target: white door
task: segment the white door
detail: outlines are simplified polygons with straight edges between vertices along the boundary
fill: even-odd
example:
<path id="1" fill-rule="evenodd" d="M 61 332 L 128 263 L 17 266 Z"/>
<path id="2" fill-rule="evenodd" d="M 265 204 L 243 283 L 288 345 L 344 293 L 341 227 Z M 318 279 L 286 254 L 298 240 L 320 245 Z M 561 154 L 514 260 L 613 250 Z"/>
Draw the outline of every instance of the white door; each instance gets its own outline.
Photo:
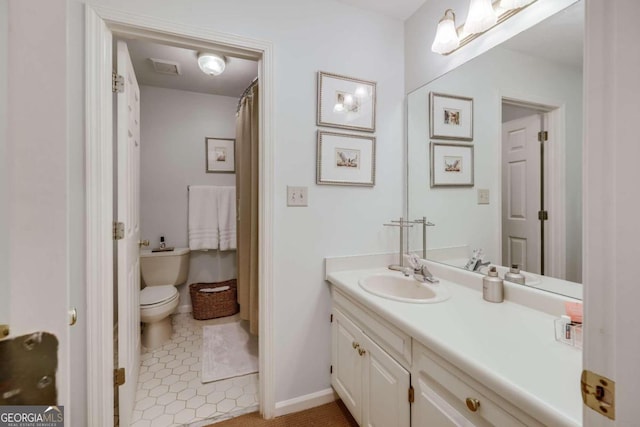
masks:
<path id="1" fill-rule="evenodd" d="M 363 333 L 349 320 L 339 310 L 334 310 L 333 314 L 332 333 L 332 366 L 331 383 L 338 394 L 357 422 L 361 425 L 362 401 L 362 358 L 357 351 L 362 342 Z"/>
<path id="2" fill-rule="evenodd" d="M 508 266 L 518 264 L 520 269 L 536 273 L 540 273 L 540 249 L 541 241 L 540 223 L 538 219 L 538 213 L 540 209 L 540 144 L 538 140 L 538 133 L 541 128 L 541 118 L 539 114 L 530 116 L 503 123 L 502 140 L 502 249 L 503 265 Z"/>
<path id="3" fill-rule="evenodd" d="M 126 383 L 119 388 L 119 404 L 120 426 L 129 426 L 133 410 L 140 360 L 140 319 L 139 296 L 140 289 L 139 244 L 140 235 L 139 216 L 140 146 L 140 93 L 126 43 L 119 40 L 117 44 L 117 75 L 124 77 L 124 92 L 117 93 L 117 222 L 124 223 L 124 238 L 117 241 L 117 266 L 118 300 L 117 304 L 118 334 L 118 366 L 126 370 Z"/>
<path id="4" fill-rule="evenodd" d="M 364 358 L 363 372 L 363 416 L 362 425 L 366 427 L 410 427 L 411 405 L 409 401 L 410 373 L 394 360 L 369 338 L 363 334 L 360 356 Z"/>

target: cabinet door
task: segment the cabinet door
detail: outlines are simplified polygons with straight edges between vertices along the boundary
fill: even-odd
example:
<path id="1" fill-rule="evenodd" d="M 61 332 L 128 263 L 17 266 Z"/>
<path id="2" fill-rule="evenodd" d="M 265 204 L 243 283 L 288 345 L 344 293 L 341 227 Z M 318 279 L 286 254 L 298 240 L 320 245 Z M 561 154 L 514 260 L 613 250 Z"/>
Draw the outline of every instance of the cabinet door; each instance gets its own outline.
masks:
<path id="1" fill-rule="evenodd" d="M 399 364 L 370 339 L 364 335 L 360 355 L 364 361 L 362 378 L 363 384 L 363 421 L 361 425 L 368 427 L 409 427 L 411 423 L 410 418 L 411 405 L 409 401 L 410 373 Z"/>
<path id="2" fill-rule="evenodd" d="M 335 390 L 358 423 L 361 424 L 362 416 L 362 371 L 363 359 L 359 354 L 358 350 L 362 344 L 364 334 L 348 319 L 338 310 L 333 310 L 332 336 L 332 368 L 331 383 Z"/>
<path id="3" fill-rule="evenodd" d="M 442 427 L 476 427 L 476 424 L 471 422 L 461 414 L 441 396 L 433 389 L 429 386 L 427 381 L 420 375 L 414 376 L 413 380 L 415 391 L 415 401 L 411 409 L 411 415 L 415 426 Z"/>

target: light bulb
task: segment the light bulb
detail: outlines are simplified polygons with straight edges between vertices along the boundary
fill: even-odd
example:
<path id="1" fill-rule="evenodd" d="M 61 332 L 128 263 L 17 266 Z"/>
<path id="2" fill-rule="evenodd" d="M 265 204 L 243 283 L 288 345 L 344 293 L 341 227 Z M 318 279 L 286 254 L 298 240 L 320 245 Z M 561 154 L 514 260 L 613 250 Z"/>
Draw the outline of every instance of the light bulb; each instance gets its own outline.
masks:
<path id="1" fill-rule="evenodd" d="M 369 94 L 367 88 L 363 86 L 358 86 L 355 91 L 354 95 L 358 98 L 365 98 L 369 96 Z"/>
<path id="2" fill-rule="evenodd" d="M 459 39 L 455 25 L 455 15 L 451 9 L 448 9 L 438 24 L 435 38 L 431 48 L 432 51 L 436 53 L 443 54 L 449 53 L 459 47 Z M 446 16 L 450 11 L 452 17 Z"/>
<path id="3" fill-rule="evenodd" d="M 344 109 L 344 104 L 340 103 L 336 103 L 334 106 L 333 110 L 335 113 L 339 113 L 344 112 L 345 108 Z"/>
<path id="4" fill-rule="evenodd" d="M 467 17 L 464 27 L 464 32 L 467 34 L 481 33 L 494 26 L 497 22 L 497 16 L 492 5 L 491 0 L 471 0 Z"/>
<path id="5" fill-rule="evenodd" d="M 198 56 L 198 63 L 199 67 L 204 73 L 212 76 L 216 76 L 221 74 L 225 69 L 226 64 L 224 58 L 220 56 L 215 54 L 205 53 L 200 53 Z"/>

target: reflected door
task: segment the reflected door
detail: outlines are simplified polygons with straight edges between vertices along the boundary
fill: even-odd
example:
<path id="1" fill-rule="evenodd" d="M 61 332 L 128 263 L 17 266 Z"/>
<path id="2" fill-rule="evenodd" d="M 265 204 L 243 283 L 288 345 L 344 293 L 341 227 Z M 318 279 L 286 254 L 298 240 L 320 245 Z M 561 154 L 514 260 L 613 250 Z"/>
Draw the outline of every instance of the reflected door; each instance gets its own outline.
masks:
<path id="1" fill-rule="evenodd" d="M 541 167 L 540 144 L 538 140 L 538 133 L 541 129 L 541 114 L 536 114 L 503 123 L 502 142 L 502 247 L 503 265 L 508 266 L 517 263 L 520 269 L 540 274 L 541 246 L 541 238 L 540 223 L 538 219 L 538 212 L 540 208 L 541 181 L 540 176 Z"/>

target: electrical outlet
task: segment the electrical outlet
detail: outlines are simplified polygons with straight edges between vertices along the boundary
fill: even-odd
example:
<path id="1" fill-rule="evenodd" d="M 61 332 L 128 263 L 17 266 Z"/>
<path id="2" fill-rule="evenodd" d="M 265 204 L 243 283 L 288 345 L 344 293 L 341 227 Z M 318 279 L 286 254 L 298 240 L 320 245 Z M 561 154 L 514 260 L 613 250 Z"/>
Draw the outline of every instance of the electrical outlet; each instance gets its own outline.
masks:
<path id="1" fill-rule="evenodd" d="M 490 193 L 489 189 L 478 189 L 478 204 L 489 204 L 490 202 Z"/>
<path id="2" fill-rule="evenodd" d="M 304 207 L 308 206 L 308 187 L 301 187 L 287 186 L 287 206 L 292 207 Z"/>

